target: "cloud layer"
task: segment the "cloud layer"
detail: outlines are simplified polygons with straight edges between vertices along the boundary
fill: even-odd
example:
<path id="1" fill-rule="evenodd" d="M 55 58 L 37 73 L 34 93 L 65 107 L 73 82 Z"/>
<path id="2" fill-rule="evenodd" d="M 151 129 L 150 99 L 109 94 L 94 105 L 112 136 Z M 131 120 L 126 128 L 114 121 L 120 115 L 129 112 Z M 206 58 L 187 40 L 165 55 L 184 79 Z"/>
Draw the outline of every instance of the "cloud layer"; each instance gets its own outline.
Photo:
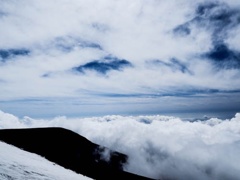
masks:
<path id="1" fill-rule="evenodd" d="M 117 1 L 103 0 L 96 2 L 92 0 L 87 2 L 80 0 L 60 0 L 55 2 L 31 0 L 15 1 L 8 1 L 2 0 L 0 8 L 0 91 L 1 109 L 9 110 L 19 108 L 18 101 L 32 101 L 25 109 L 35 106 L 39 100 L 45 103 L 52 102 L 54 108 L 58 99 L 65 99 L 64 103 L 74 98 L 82 102 L 87 99 L 95 105 L 99 102 L 110 105 L 117 102 L 123 105 L 127 98 L 128 102 L 135 103 L 137 96 L 144 103 L 154 104 L 156 97 L 169 96 L 176 97 L 184 95 L 192 98 L 193 102 L 200 101 L 196 96 L 207 96 L 212 103 L 216 97 L 224 95 L 234 100 L 235 107 L 239 105 L 239 101 L 235 97 L 239 96 L 240 84 L 239 80 L 240 54 L 239 40 L 240 24 L 240 4 L 237 0 L 225 1 L 211 1 L 199 0 L 192 2 L 185 0 L 180 2 L 176 0 L 168 1 L 143 0 L 139 1 Z M 76 73 L 76 69 L 85 73 Z M 158 102 L 166 102 L 163 98 Z M 174 104 L 171 109 L 177 109 Z M 226 103 L 231 102 L 225 99 Z"/>
<path id="2" fill-rule="evenodd" d="M 186 121 L 176 117 L 162 116 L 110 116 L 86 118 L 77 118 L 57 117 L 53 119 L 33 119 L 29 117 L 25 117 L 22 119 L 8 113 L 0 112 L 0 128 L 20 128 L 43 127 L 62 127 L 70 129 L 84 136 L 90 140 L 99 144 L 124 153 L 129 156 L 129 162 L 125 170 L 135 173 L 154 178 L 183 179 L 197 179 L 201 180 L 220 179 L 238 179 L 240 175 L 240 171 L 239 167 L 240 159 L 239 155 L 240 151 L 240 116 L 238 112 L 233 118 L 223 120 L 216 118 L 206 118 L 202 120 Z M 105 152 L 103 152 L 103 157 L 107 157 Z"/>

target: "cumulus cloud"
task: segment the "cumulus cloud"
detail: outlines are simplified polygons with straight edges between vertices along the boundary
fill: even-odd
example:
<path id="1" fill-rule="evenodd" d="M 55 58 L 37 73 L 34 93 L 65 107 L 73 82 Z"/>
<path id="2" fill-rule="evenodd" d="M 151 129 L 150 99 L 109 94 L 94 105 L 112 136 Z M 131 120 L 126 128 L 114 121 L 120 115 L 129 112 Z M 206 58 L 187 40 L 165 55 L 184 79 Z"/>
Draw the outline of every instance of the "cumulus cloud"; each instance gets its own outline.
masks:
<path id="1" fill-rule="evenodd" d="M 239 163 L 240 161 L 239 155 L 240 151 L 240 114 L 238 113 L 232 119 L 223 119 L 213 118 L 197 119 L 189 121 L 175 117 L 155 115 L 157 116 L 110 116 L 86 118 L 77 118 L 57 117 L 53 119 L 33 119 L 29 117 L 19 118 L 7 113 L 1 112 L 0 121 L 0 127 L 3 128 L 60 127 L 68 128 L 84 136 L 90 140 L 101 145 L 126 154 L 130 157 L 128 163 L 124 168 L 127 171 L 157 179 L 161 178 L 174 179 L 238 179 L 240 175 Z M 108 159 L 110 152 L 102 150 L 103 153 L 102 158 Z"/>

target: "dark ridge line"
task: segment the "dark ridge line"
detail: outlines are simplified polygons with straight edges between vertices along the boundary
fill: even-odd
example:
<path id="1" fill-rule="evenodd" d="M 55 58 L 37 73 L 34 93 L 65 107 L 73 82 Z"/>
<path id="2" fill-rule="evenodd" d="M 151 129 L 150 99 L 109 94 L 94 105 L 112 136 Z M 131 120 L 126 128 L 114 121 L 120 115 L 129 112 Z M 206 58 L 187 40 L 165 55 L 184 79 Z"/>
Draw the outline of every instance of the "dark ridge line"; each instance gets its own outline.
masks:
<path id="1" fill-rule="evenodd" d="M 116 178 L 125 179 L 133 179 L 146 180 L 151 178 L 149 178 L 130 173 L 123 170 L 123 166 L 127 163 L 128 157 L 124 154 L 117 152 L 111 150 L 93 143 L 85 138 L 76 133 L 66 129 L 62 128 L 32 128 L 30 129 L 6 129 L 0 130 L 0 140 L 13 145 L 26 151 L 32 152 L 44 157 L 49 160 L 65 168 L 70 169 L 76 172 L 94 179 L 118 179 Z M 102 152 L 106 150 L 111 153 L 110 154 L 109 160 L 104 159 Z"/>

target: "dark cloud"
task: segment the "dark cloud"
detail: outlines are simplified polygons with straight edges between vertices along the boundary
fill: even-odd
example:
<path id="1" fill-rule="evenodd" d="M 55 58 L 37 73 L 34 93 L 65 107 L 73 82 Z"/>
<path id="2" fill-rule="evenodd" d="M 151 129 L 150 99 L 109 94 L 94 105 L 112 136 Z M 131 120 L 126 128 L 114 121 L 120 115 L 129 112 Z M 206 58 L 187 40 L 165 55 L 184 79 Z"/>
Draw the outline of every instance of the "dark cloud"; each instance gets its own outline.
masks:
<path id="1" fill-rule="evenodd" d="M 200 18 L 195 20 L 203 20 L 210 21 L 216 25 L 223 26 L 221 27 L 226 27 L 230 25 L 234 26 L 239 24 L 240 22 L 240 14 L 238 10 L 239 9 L 234 9 L 229 7 L 227 4 L 221 3 L 204 3 L 206 4 L 201 4 L 197 7 L 196 12 L 197 17 L 195 18 Z"/>
<path id="2" fill-rule="evenodd" d="M 214 66 L 221 69 L 231 69 L 240 68 L 240 52 L 235 50 L 230 49 L 225 42 L 228 36 L 230 30 L 237 27 L 240 23 L 240 10 L 236 8 L 232 8 L 225 3 L 215 2 L 206 2 L 197 5 L 195 12 L 195 17 L 188 21 L 176 27 L 173 31 L 176 35 L 186 36 L 191 34 L 191 28 L 202 28 L 206 30 L 211 35 L 212 47 L 207 53 L 203 53 L 202 57 L 205 58 L 210 59 Z"/>
<path id="3" fill-rule="evenodd" d="M 206 27 L 210 26 L 210 27 L 213 31 L 213 41 L 218 40 L 222 38 L 228 34 L 222 34 L 225 33 L 230 29 L 240 24 L 240 13 L 239 9 L 235 9 L 231 8 L 226 4 L 220 3 L 206 3 L 204 4 L 200 4 L 197 9 L 196 12 L 196 18 L 192 21 L 195 21 L 197 24 L 202 25 Z"/>
<path id="4" fill-rule="evenodd" d="M 0 18 L 6 16 L 6 13 L 0 10 Z"/>
<path id="5" fill-rule="evenodd" d="M 176 69 L 181 71 L 183 73 L 187 73 L 191 74 L 191 72 L 188 68 L 187 65 L 174 58 L 173 57 L 170 61 L 172 65 L 172 67 Z"/>
<path id="6" fill-rule="evenodd" d="M 51 76 L 51 73 L 45 73 L 40 77 L 47 78 Z"/>
<path id="7" fill-rule="evenodd" d="M 85 64 L 75 68 L 73 69 L 79 72 L 83 73 L 87 70 L 93 70 L 99 73 L 104 74 L 105 74 L 110 71 L 113 70 L 121 71 L 122 70 L 126 67 L 130 67 L 133 65 L 130 62 L 124 59 L 119 59 L 115 57 L 107 56 L 102 60 L 96 60 Z"/>
<path id="8" fill-rule="evenodd" d="M 209 2 L 211 3 L 207 3 L 201 4 L 199 5 L 196 10 L 196 14 L 201 16 L 205 14 L 211 10 L 218 5 L 215 3 Z"/>
<path id="9" fill-rule="evenodd" d="M 103 50 L 103 49 L 100 44 L 85 40 L 79 38 L 69 37 L 58 37 L 60 38 L 56 38 L 53 42 L 57 48 L 58 49 L 65 52 L 69 52 L 73 50 L 77 47 L 82 48 L 91 48 L 96 49 Z"/>
<path id="10" fill-rule="evenodd" d="M 226 4 L 225 3 L 213 2 L 207 2 L 200 4 L 196 7 L 195 16 L 195 17 L 184 23 L 176 27 L 173 31 L 176 34 L 185 35 L 189 35 L 191 32 L 191 26 L 196 26 L 199 28 L 206 28 L 206 29 L 211 31 L 212 35 L 213 41 L 218 40 L 226 36 L 228 30 L 235 27 L 240 24 L 240 10 L 238 9 L 234 9 L 230 7 Z"/>
<path id="11" fill-rule="evenodd" d="M 116 93 L 93 93 L 94 95 L 99 96 L 105 97 L 124 98 L 149 98 L 168 97 L 187 97 L 191 98 L 194 97 L 196 98 L 206 96 L 215 94 L 217 97 L 217 95 L 230 94 L 238 93 L 240 92 L 240 88 L 239 90 L 227 90 L 213 89 L 193 88 L 189 87 L 184 89 L 179 89 L 173 88 L 172 91 L 164 92 L 148 93 L 135 93 L 130 94 Z"/>
<path id="12" fill-rule="evenodd" d="M 30 54 L 30 50 L 26 49 L 0 49 L 0 60 L 2 61 L 6 61 L 8 59 L 18 56 L 25 56 Z"/>
<path id="13" fill-rule="evenodd" d="M 79 46 L 85 48 L 85 47 L 88 48 L 95 48 L 101 50 L 102 50 L 102 48 L 99 44 L 85 41 L 84 41 L 80 43 Z"/>
<path id="14" fill-rule="evenodd" d="M 212 61 L 216 67 L 221 68 L 230 69 L 235 68 L 239 68 L 240 66 L 240 52 L 230 49 L 224 42 L 228 34 L 228 31 L 233 28 L 240 24 L 240 11 L 236 9 L 230 8 L 228 5 L 219 3 L 205 3 L 207 4 L 203 4 L 199 5 L 196 11 L 197 16 L 194 20 L 200 25 L 204 25 L 205 27 L 209 26 L 212 30 L 212 42 L 213 46 L 211 50 L 205 54 L 205 58 L 206 57 Z"/>
<path id="15" fill-rule="evenodd" d="M 105 33 L 108 31 L 109 31 L 110 28 L 105 24 L 99 23 L 93 23 L 92 26 L 94 29 L 100 32 Z"/>
<path id="16" fill-rule="evenodd" d="M 209 52 L 205 54 L 205 57 L 209 58 L 217 67 L 221 68 L 232 69 L 236 69 L 240 68 L 240 53 L 239 51 L 231 50 L 226 44 L 222 44 L 216 44 Z"/>
<path id="17" fill-rule="evenodd" d="M 180 25 L 175 28 L 174 28 L 173 32 L 178 35 L 183 36 L 190 35 L 191 31 L 190 26 L 189 28 L 189 23 L 184 24 Z"/>
<path id="18" fill-rule="evenodd" d="M 193 74 L 191 73 L 193 72 L 191 72 L 186 64 L 181 62 L 181 61 L 175 58 L 173 58 L 168 61 L 170 62 L 166 62 L 159 60 L 154 60 L 150 62 L 151 65 L 151 63 L 158 66 L 161 65 L 159 66 L 164 66 L 169 68 L 173 71 L 179 71 L 183 73 Z"/>

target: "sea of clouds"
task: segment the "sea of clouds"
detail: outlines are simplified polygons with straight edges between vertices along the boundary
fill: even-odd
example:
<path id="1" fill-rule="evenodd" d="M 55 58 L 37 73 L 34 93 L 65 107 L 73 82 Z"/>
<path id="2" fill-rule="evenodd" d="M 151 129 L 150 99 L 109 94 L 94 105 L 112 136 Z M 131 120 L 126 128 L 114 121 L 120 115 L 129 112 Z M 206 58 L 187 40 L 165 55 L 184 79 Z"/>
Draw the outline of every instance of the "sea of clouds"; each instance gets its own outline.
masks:
<path id="1" fill-rule="evenodd" d="M 163 116 L 158 115 L 150 116 L 124 116 L 114 115 L 101 117 L 81 118 L 56 117 L 52 119 L 33 119 L 29 117 L 19 118 L 11 114 L 0 111 L 0 129 L 13 128 L 53 127 L 63 127 L 74 131 L 94 142 L 120 152 L 127 154 L 129 157 L 129 163 L 124 167 L 126 171 L 157 179 L 163 178 L 170 179 L 197 179 L 201 180 L 210 179 L 222 180 L 229 179 L 239 179 L 240 175 L 240 117 L 240 112 L 230 119 L 225 119 L 211 118 L 204 120 L 197 120 L 191 121 L 183 120 L 177 117 Z M 106 152 L 103 153 L 107 157 Z"/>
<path id="2" fill-rule="evenodd" d="M 2 53 L 0 63 L 0 100 L 4 101 L 31 100 L 47 100 L 59 98 L 80 98 L 85 102 L 94 101 L 94 103 L 99 102 L 100 97 L 127 96 L 132 98 L 138 96 L 147 100 L 151 97 L 173 95 L 194 95 L 211 94 L 211 90 L 228 93 L 236 92 L 240 90 L 239 76 L 239 39 L 240 25 L 238 21 L 240 5 L 239 0 L 198 0 L 194 1 L 184 0 L 159 1 L 153 0 L 130 1 L 126 0 L 119 1 L 103 0 L 99 1 L 89 0 L 61 0 L 55 1 L 39 0 L 6 1 L 0 0 L 0 49 Z M 83 67 L 88 63 L 103 60 L 107 55 L 120 59 L 126 59 L 133 66 L 119 70 L 110 70 L 104 75 L 98 73 L 94 68 L 83 73 L 77 73 L 73 69 L 77 67 Z M 213 61 L 211 55 L 221 44 L 225 49 L 226 57 L 223 64 L 219 61 Z M 233 55 L 236 67 L 230 64 Z"/>

